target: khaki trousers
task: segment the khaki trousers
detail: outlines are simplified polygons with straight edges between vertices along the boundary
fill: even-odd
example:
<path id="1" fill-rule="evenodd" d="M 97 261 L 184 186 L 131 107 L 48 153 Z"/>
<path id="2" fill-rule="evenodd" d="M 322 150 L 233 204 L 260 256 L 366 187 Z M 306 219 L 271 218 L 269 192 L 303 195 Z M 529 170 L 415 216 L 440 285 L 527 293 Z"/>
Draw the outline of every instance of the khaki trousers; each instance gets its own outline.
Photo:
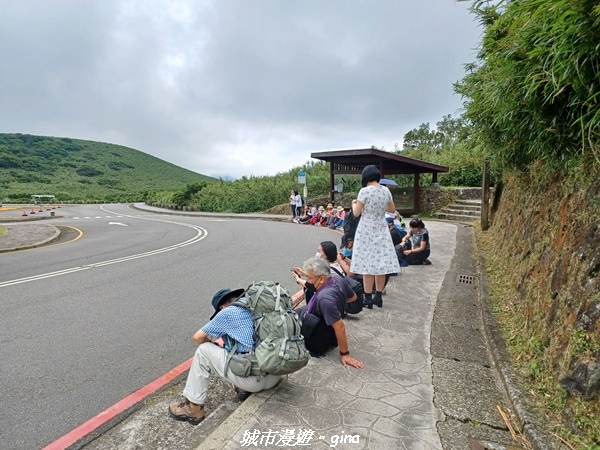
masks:
<path id="1" fill-rule="evenodd" d="M 183 394 L 187 399 L 193 403 L 204 405 L 206 399 L 209 382 L 209 375 L 213 373 L 230 382 L 240 389 L 250 392 L 257 392 L 274 387 L 280 379 L 280 376 L 270 375 L 258 377 L 254 376 L 248 377 L 239 377 L 228 370 L 226 375 L 224 371 L 228 351 L 212 343 L 203 343 L 197 348 L 192 362 Z"/>

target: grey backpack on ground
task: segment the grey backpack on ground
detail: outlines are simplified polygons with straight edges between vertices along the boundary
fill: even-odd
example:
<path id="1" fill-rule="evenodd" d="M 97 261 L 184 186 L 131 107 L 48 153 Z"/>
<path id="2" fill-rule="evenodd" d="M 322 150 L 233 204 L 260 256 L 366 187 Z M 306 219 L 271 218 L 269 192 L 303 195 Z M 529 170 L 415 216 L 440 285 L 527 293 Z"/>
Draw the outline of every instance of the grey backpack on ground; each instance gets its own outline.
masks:
<path id="1" fill-rule="evenodd" d="M 310 355 L 305 346 L 304 338 L 301 334 L 301 325 L 297 314 L 292 308 L 292 301 L 287 291 L 277 283 L 268 281 L 253 282 L 245 291 L 246 299 L 238 301 L 231 304 L 248 308 L 252 313 L 255 330 L 255 353 L 245 358 L 250 358 L 252 363 L 249 367 L 249 375 L 263 375 L 267 374 L 280 375 L 290 374 L 304 367 L 310 359 Z M 234 357 L 233 350 L 228 357 L 229 360 Z"/>

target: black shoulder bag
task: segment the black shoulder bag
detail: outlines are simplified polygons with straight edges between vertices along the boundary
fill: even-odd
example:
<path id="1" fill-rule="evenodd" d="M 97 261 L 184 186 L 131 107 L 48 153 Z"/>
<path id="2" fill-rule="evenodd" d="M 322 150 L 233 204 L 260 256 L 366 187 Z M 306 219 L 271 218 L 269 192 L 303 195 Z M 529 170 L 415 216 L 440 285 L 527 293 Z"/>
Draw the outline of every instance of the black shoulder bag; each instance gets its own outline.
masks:
<path id="1" fill-rule="evenodd" d="M 335 267 L 331 267 L 339 276 L 345 280 L 345 281 L 351 288 L 357 296 L 356 300 L 352 302 L 346 303 L 345 308 L 345 312 L 349 314 L 357 314 L 361 312 L 363 308 L 363 297 L 364 291 L 362 283 L 348 276 L 344 272 L 340 273 Z"/>

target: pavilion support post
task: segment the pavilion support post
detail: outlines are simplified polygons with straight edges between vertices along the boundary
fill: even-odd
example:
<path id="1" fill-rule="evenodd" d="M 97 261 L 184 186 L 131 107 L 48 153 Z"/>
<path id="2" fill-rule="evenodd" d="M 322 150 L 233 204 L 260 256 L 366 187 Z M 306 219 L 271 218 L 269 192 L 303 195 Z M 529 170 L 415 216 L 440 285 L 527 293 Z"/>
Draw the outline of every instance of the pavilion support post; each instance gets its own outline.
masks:
<path id="1" fill-rule="evenodd" d="M 420 210 L 420 193 L 419 189 L 420 175 L 419 173 L 415 173 L 414 176 L 414 186 L 413 190 L 414 196 L 413 202 L 414 208 L 414 214 L 418 214 Z"/>
<path id="2" fill-rule="evenodd" d="M 330 162 L 330 202 L 333 203 L 334 203 L 334 163 L 332 162 Z"/>
<path id="3" fill-rule="evenodd" d="M 436 171 L 432 172 L 432 181 L 430 187 L 430 188 L 435 189 L 440 189 L 440 186 L 438 180 L 438 172 L 434 172 Z"/>

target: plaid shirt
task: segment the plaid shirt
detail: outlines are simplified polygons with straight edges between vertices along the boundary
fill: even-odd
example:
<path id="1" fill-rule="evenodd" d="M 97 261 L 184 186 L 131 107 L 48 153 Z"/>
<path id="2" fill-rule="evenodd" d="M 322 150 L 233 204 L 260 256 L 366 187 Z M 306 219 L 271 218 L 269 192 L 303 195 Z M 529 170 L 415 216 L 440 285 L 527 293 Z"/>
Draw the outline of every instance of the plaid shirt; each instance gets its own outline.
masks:
<path id="1" fill-rule="evenodd" d="M 254 322 L 252 318 L 252 313 L 247 309 L 243 307 L 235 305 L 231 305 L 221 310 L 211 321 L 201 328 L 202 331 L 215 338 L 221 337 L 226 335 L 238 342 L 236 353 L 244 353 L 254 351 Z"/>

